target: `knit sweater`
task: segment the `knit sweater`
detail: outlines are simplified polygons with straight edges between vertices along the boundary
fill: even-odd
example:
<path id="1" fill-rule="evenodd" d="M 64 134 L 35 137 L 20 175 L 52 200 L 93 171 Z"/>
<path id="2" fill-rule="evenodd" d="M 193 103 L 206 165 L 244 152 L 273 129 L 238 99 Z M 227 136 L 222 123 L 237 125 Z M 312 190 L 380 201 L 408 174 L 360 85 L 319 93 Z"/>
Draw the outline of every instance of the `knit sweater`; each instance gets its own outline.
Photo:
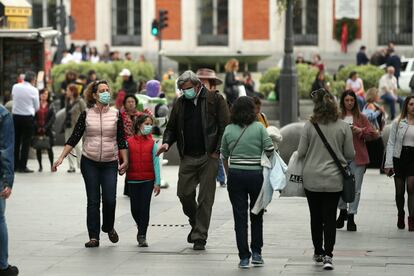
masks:
<path id="1" fill-rule="evenodd" d="M 261 156 L 264 151 L 269 151 L 273 150 L 273 146 L 272 141 L 263 125 L 258 122 L 254 122 L 249 125 L 240 139 L 235 148 L 234 147 L 238 138 L 243 130 L 243 128 L 235 124 L 231 124 L 226 127 L 223 135 L 221 147 L 221 154 L 225 159 L 229 158 L 229 168 L 248 170 L 261 170 Z"/>
<path id="2" fill-rule="evenodd" d="M 304 158 L 303 177 L 303 182 L 305 189 L 314 192 L 338 192 L 343 190 L 343 176 L 325 146 L 312 123 L 307 121 L 302 131 L 298 149 L 298 158 Z M 352 132 L 350 126 L 341 120 L 337 120 L 336 122 L 327 124 L 319 124 L 321 130 L 342 165 L 346 166 L 348 162 L 354 159 L 355 155 Z"/>

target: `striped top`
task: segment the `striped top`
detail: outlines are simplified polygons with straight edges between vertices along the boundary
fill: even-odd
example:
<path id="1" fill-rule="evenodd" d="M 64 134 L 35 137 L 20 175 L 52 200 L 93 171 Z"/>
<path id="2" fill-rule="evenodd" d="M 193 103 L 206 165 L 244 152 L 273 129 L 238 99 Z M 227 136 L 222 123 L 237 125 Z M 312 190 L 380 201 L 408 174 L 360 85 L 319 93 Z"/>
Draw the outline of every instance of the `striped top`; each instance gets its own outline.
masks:
<path id="1" fill-rule="evenodd" d="M 233 124 L 228 125 L 225 130 L 222 138 L 221 149 L 221 153 L 224 158 L 229 160 L 229 168 L 248 170 L 261 170 L 261 156 L 264 151 L 270 151 L 274 150 L 272 141 L 263 125 L 258 122 L 254 122 L 249 125 L 234 149 L 233 148 L 243 129 L 243 128 L 237 125 Z M 230 154 L 233 149 L 232 155 L 231 157 Z"/>

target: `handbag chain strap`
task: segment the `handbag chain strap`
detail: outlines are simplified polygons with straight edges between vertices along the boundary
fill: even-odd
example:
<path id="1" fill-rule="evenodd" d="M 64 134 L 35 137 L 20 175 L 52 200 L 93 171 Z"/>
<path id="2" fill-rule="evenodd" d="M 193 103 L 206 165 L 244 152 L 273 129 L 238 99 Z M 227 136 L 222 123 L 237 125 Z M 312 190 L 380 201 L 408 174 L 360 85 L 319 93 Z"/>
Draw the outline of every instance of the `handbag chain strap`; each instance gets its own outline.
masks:
<path id="1" fill-rule="evenodd" d="M 317 123 L 313 123 L 314 126 L 316 130 L 324 144 L 334 161 L 337 166 L 345 178 L 346 177 L 349 176 L 348 175 L 344 168 L 341 164 L 339 160 L 328 142 L 322 131 Z"/>

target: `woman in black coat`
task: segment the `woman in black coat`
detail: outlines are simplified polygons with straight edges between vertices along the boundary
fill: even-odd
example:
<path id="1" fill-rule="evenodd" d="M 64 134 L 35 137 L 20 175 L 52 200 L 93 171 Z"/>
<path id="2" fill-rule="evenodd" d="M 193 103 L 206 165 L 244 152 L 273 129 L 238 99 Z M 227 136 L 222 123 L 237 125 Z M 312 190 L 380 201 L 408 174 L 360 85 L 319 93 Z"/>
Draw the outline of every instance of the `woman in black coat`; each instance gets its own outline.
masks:
<path id="1" fill-rule="evenodd" d="M 230 107 L 237 98 L 238 98 L 239 94 L 238 90 L 238 86 L 243 84 L 243 83 L 237 76 L 237 72 L 239 68 L 239 63 L 237 59 L 231 59 L 226 63 L 225 67 L 226 75 L 225 73 L 224 91 L 228 104 L 229 102 Z"/>
<path id="2" fill-rule="evenodd" d="M 49 92 L 46 88 L 39 91 L 40 99 L 40 108 L 36 113 L 35 120 L 35 124 L 36 128 L 33 146 L 36 150 L 37 158 L 39 165 L 39 172 L 43 171 L 42 162 L 42 150 L 46 149 L 48 153 L 50 164 L 52 167 L 54 158 L 53 153 L 54 136 L 53 127 L 55 120 L 55 112 L 54 108 L 49 99 Z M 47 140 L 47 142 L 40 143 L 40 140 Z"/>

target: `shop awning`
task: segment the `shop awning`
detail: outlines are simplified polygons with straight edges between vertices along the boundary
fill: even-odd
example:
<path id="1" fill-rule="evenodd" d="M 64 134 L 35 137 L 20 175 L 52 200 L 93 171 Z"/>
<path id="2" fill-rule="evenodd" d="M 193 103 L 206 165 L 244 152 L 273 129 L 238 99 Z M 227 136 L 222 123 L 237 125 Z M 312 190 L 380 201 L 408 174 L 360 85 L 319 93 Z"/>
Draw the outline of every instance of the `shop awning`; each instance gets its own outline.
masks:
<path id="1" fill-rule="evenodd" d="M 60 34 L 60 32 L 51 28 L 42 28 L 38 29 L 0 29 L 0 38 L 13 38 L 34 39 L 38 39 L 36 38 L 44 39 L 58 37 Z"/>

